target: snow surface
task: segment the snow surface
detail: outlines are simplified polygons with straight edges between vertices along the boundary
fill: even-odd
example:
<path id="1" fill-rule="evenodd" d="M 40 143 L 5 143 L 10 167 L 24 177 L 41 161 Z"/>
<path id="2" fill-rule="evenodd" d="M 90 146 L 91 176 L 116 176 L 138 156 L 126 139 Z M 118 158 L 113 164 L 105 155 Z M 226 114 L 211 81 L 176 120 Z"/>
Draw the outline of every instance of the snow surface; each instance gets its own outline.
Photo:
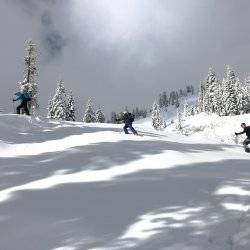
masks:
<path id="1" fill-rule="evenodd" d="M 239 122 L 250 120 L 250 115 L 226 118 L 203 115 L 185 118 L 183 132 L 179 133 L 169 121 L 174 118 L 169 115 L 168 126 L 165 131 L 155 131 L 151 127 L 149 118 L 138 122 L 134 125 L 144 137 L 122 134 L 122 125 L 102 124 L 90 124 L 53 121 L 22 116 L 0 114 L 0 250 L 106 250 L 111 249 L 189 250 L 250 249 L 250 155 L 244 152 L 241 145 L 234 144 L 233 132 L 240 131 Z"/>

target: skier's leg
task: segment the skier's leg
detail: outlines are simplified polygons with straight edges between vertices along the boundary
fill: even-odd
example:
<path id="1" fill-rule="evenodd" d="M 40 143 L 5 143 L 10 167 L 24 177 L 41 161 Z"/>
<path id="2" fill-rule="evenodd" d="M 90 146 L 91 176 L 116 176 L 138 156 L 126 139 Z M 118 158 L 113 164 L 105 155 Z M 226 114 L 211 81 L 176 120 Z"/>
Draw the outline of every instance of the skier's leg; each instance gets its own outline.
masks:
<path id="1" fill-rule="evenodd" d="M 133 133 L 133 134 L 137 135 L 138 134 L 136 130 L 133 128 L 132 124 L 133 123 L 129 124 L 129 127 Z"/>
<path id="2" fill-rule="evenodd" d="M 19 104 L 21 105 L 18 105 L 16 109 L 18 115 L 19 113 L 20 115 L 20 111 L 23 106 L 23 103 Z"/>
<path id="3" fill-rule="evenodd" d="M 27 106 L 27 102 L 28 101 L 24 102 L 23 109 L 24 107 L 24 113 L 25 111 L 26 115 L 30 115 L 29 110 Z"/>
<path id="4" fill-rule="evenodd" d="M 129 134 L 128 130 L 126 129 L 130 126 L 128 124 L 125 124 L 124 128 L 123 126 L 123 129 L 125 133 L 125 134 Z"/>
<path id="5" fill-rule="evenodd" d="M 243 144 L 245 151 L 249 151 L 248 143 L 249 145 L 250 143 L 250 139 L 248 138 L 246 138 L 243 142 Z"/>

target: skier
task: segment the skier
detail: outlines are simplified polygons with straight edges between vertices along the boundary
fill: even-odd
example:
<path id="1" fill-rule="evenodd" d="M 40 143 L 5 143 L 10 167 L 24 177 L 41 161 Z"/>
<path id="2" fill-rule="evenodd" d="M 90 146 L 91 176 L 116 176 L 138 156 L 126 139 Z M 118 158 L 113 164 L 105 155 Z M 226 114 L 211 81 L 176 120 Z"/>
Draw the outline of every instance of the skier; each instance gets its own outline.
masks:
<path id="1" fill-rule="evenodd" d="M 243 128 L 243 131 L 239 133 L 235 132 L 236 137 L 238 135 L 240 135 L 246 133 L 247 138 L 243 141 L 243 145 L 245 150 L 245 152 L 249 152 L 250 154 L 250 147 L 249 149 L 248 144 L 250 144 L 250 126 L 246 126 L 246 123 L 241 123 L 241 127 Z"/>
<path id="2" fill-rule="evenodd" d="M 23 86 L 22 85 L 20 93 L 17 93 L 17 98 L 12 100 L 14 101 L 12 102 L 20 100 L 20 105 L 18 105 L 16 109 L 18 115 L 19 113 L 20 115 L 20 110 L 23 109 L 26 114 L 26 115 L 30 115 L 29 110 L 27 105 L 29 100 L 30 101 L 31 100 L 27 91 L 25 87 Z"/>
<path id="3" fill-rule="evenodd" d="M 130 129 L 134 135 L 138 135 L 137 131 L 133 128 L 132 123 L 134 122 L 134 118 L 133 116 L 130 112 L 126 111 L 123 113 L 123 117 L 122 118 L 117 120 L 118 121 L 123 121 L 125 124 L 123 128 L 123 129 L 125 133 L 125 134 L 129 134 L 128 129 L 129 127 Z"/>

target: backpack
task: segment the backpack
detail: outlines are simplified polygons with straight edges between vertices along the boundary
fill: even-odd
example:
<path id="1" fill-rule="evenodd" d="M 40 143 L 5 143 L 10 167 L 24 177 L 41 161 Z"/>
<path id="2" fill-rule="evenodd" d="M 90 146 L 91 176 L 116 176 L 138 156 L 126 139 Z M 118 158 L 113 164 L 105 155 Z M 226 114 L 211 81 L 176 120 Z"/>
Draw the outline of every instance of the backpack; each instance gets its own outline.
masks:
<path id="1" fill-rule="evenodd" d="M 31 99 L 28 93 L 29 92 L 24 91 L 26 92 L 23 93 L 26 101 L 31 101 Z"/>
<path id="2" fill-rule="evenodd" d="M 130 123 L 134 122 L 134 116 L 130 113 L 128 113 L 128 118 L 129 122 L 132 122 Z"/>
<path id="3" fill-rule="evenodd" d="M 126 123 L 132 123 L 134 120 L 134 118 L 132 114 L 128 112 L 126 114 L 125 112 L 123 119 L 125 124 Z"/>

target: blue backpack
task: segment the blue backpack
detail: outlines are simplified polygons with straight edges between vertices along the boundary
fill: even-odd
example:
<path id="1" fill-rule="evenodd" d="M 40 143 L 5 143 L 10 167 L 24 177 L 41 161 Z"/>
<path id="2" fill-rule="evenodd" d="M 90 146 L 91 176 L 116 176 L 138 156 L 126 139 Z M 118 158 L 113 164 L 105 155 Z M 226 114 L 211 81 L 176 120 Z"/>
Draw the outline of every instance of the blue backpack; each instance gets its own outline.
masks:
<path id="1" fill-rule="evenodd" d="M 24 91 L 23 94 L 24 96 L 24 100 L 27 101 L 31 101 L 31 99 L 27 91 Z"/>

